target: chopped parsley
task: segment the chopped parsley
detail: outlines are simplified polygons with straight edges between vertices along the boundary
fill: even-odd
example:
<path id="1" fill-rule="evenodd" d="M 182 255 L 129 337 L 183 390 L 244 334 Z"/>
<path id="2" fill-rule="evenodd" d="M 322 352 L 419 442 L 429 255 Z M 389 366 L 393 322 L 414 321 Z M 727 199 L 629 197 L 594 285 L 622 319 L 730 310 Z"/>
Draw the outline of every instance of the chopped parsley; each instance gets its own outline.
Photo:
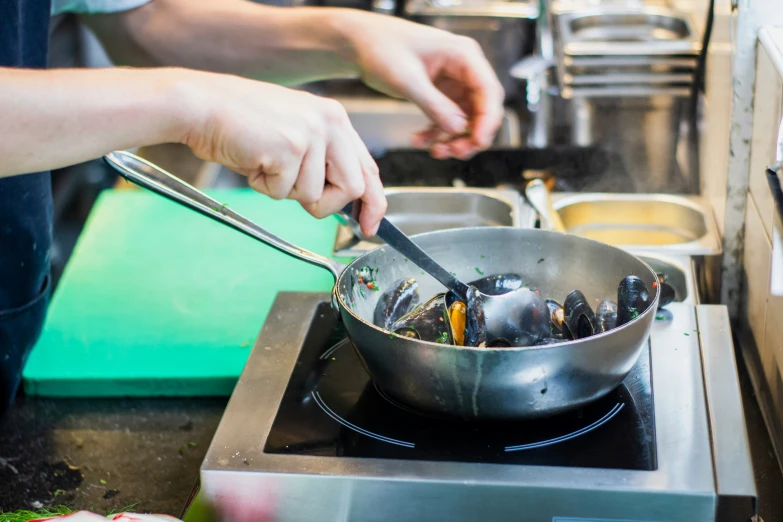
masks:
<path id="1" fill-rule="evenodd" d="M 545 258 L 540 258 L 537 263 L 540 264 L 544 262 L 545 260 Z"/>
<path id="2" fill-rule="evenodd" d="M 661 315 L 656 315 L 655 319 L 658 321 L 666 320 L 665 319 L 665 317 Z"/>
<path id="3" fill-rule="evenodd" d="M 441 344 L 449 344 L 449 337 L 448 332 L 445 331 L 441 333 L 441 334 L 435 341 L 436 343 Z"/>
<path id="4" fill-rule="evenodd" d="M 482 272 L 478 267 L 475 267 L 475 270 L 478 274 L 483 276 L 484 274 L 483 270 Z"/>

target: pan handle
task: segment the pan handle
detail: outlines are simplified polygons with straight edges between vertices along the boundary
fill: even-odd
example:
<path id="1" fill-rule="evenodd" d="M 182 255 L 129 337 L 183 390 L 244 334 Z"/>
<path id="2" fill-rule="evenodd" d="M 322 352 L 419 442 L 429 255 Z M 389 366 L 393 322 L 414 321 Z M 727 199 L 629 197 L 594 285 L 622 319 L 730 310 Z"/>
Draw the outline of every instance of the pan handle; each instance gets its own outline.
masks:
<path id="1" fill-rule="evenodd" d="M 124 178 L 131 182 L 191 209 L 260 241 L 288 255 L 326 269 L 337 279 L 345 266 L 331 259 L 296 246 L 269 232 L 260 226 L 152 163 L 126 151 L 116 151 L 105 155 L 104 160 Z"/>

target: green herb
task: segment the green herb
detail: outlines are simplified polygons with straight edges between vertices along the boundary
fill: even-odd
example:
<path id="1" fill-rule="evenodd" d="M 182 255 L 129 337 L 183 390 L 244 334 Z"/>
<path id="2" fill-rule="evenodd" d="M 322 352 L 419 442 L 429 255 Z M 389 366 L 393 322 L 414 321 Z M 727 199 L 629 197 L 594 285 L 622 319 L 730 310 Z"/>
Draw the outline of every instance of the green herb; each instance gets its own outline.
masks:
<path id="1" fill-rule="evenodd" d="M 483 276 L 484 274 L 483 270 L 482 272 L 478 267 L 475 267 L 475 270 L 478 274 Z"/>
<path id="2" fill-rule="evenodd" d="M 408 263 L 407 262 L 409 261 L 408 258 L 404 258 L 404 262 Z"/>
<path id="3" fill-rule="evenodd" d="M 191 442 L 188 442 L 188 446 L 191 447 L 196 447 L 197 445 L 197 443 L 193 441 L 189 441 Z"/>
<path id="4" fill-rule="evenodd" d="M 545 258 L 540 258 L 542 259 L 539 259 L 537 263 L 540 264 L 544 262 L 545 260 Z"/>
<path id="5" fill-rule="evenodd" d="M 390 332 L 389 334 L 389 338 L 392 339 L 393 339 L 397 336 L 396 335 L 394 332 Z"/>
<path id="6" fill-rule="evenodd" d="M 184 445 L 183 445 L 178 448 L 178 451 L 180 455 L 184 455 L 185 447 Z"/>
<path id="7" fill-rule="evenodd" d="M 228 206 L 226 203 L 223 203 L 221 207 L 221 212 L 224 212 L 225 210 Z"/>
<path id="8" fill-rule="evenodd" d="M 210 207 L 213 211 L 217 212 L 217 208 L 215 207 Z"/>
<path id="9" fill-rule="evenodd" d="M 101 485 L 106 485 L 107 483 L 107 481 L 103 479 L 100 479 L 99 481 Z"/>
<path id="10" fill-rule="evenodd" d="M 363 291 L 363 286 L 359 286 L 359 292 L 362 298 L 365 298 L 364 289 Z"/>
<path id="11" fill-rule="evenodd" d="M 664 320 L 665 318 L 664 316 L 660 315 L 656 315 L 655 320 L 660 321 Z"/>
<path id="12" fill-rule="evenodd" d="M 46 507 L 36 511 L 24 510 L 20 510 L 13 512 L 6 512 L 0 511 L 0 522 L 26 522 L 32 520 L 70 514 L 75 511 L 70 508 L 61 504 L 60 506 Z"/>
<path id="13" fill-rule="evenodd" d="M 66 494 L 66 491 L 62 489 L 57 489 L 53 492 L 53 496 L 55 497 Z"/>
<path id="14" fill-rule="evenodd" d="M 435 341 L 436 343 L 441 344 L 449 344 L 449 337 L 448 332 L 445 331 L 441 333 L 441 334 Z"/>
<path id="15" fill-rule="evenodd" d="M 690 334 L 686 332 L 686 333 L 683 334 L 686 336 L 690 336 Z"/>
<path id="16" fill-rule="evenodd" d="M 487 257 L 484 255 L 480 255 L 481 260 L 482 259 L 484 259 Z"/>
<path id="17" fill-rule="evenodd" d="M 456 273 L 454 272 L 449 272 L 452 276 L 456 277 Z"/>

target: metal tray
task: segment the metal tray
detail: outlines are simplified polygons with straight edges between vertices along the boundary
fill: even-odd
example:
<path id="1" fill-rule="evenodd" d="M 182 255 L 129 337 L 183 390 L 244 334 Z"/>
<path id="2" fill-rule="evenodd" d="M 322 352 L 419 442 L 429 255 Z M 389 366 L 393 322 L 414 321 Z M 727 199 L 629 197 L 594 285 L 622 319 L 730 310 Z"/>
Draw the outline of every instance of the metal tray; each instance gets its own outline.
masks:
<path id="1" fill-rule="evenodd" d="M 567 56 L 588 55 L 616 56 L 621 55 L 697 55 L 701 48 L 701 43 L 686 13 L 658 7 L 626 8 L 609 7 L 611 8 L 587 8 L 555 14 L 556 27 L 562 42 L 563 54 Z"/>
<path id="2" fill-rule="evenodd" d="M 486 226 L 506 226 L 526 228 L 532 228 L 535 224 L 536 215 L 517 191 L 503 190 L 464 188 L 435 188 L 399 187 L 385 189 L 388 203 L 387 218 L 409 235 L 452 228 Z M 334 255 L 342 257 L 356 257 L 383 244 L 378 240 L 361 238 L 348 226 L 340 225 L 337 232 L 334 250 Z"/>
<path id="3" fill-rule="evenodd" d="M 661 254 L 672 254 L 698 256 L 721 254 L 721 243 L 711 208 L 702 198 L 694 196 L 673 196 L 654 194 L 577 194 L 557 193 L 552 195 L 553 205 L 560 215 L 569 233 L 591 238 L 635 252 L 655 252 Z"/>

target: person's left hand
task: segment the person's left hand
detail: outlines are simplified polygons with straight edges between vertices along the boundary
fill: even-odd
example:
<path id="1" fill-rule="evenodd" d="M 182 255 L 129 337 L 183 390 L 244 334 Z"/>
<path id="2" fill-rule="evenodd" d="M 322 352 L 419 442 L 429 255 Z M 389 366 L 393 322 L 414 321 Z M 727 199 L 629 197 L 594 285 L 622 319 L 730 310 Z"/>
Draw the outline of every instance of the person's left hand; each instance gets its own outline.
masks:
<path id="1" fill-rule="evenodd" d="M 391 96 L 402 97 L 416 103 L 433 122 L 433 126 L 414 136 L 414 145 L 428 148 L 434 157 L 442 159 L 453 157 L 465 159 L 490 146 L 502 122 L 504 91 L 495 73 L 475 40 L 445 31 L 387 16 L 356 12 L 345 12 L 345 26 L 351 28 L 349 36 L 362 79 L 371 87 Z"/>

